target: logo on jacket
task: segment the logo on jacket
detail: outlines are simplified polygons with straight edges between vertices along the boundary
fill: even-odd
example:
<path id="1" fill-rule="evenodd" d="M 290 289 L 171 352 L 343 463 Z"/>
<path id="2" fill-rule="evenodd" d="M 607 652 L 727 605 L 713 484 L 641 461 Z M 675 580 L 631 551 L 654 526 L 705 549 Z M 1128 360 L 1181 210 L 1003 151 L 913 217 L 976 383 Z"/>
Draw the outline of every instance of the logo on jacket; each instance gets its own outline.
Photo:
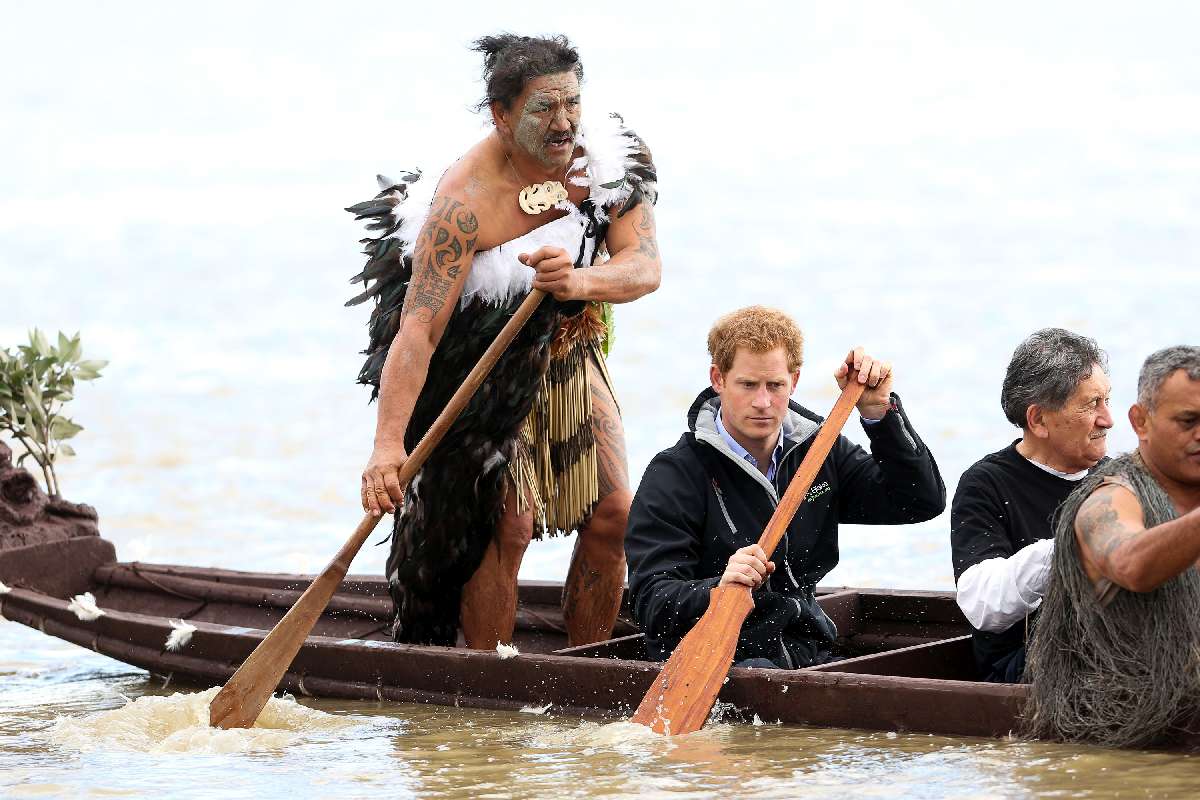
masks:
<path id="1" fill-rule="evenodd" d="M 812 486 L 806 495 L 805 500 L 811 502 L 823 495 L 829 493 L 832 489 L 828 481 L 823 481 L 822 483 Z"/>

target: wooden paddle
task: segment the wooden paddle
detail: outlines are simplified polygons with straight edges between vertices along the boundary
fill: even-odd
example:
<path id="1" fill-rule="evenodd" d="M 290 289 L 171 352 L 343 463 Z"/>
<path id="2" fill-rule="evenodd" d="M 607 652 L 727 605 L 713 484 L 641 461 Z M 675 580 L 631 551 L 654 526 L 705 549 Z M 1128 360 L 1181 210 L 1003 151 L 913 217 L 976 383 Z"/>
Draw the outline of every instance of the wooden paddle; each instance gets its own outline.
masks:
<path id="1" fill-rule="evenodd" d="M 346 574 L 352 561 L 381 518 L 367 514 L 352 535 L 286 614 L 243 663 L 210 704 L 210 726 L 228 729 L 251 727 L 273 693 Z M 541 302 L 545 295 L 541 290 L 533 289 L 491 344 L 406 461 L 399 474 L 399 482 L 402 488 L 407 486 L 488 375 L 496 362 Z"/>
<path id="2" fill-rule="evenodd" d="M 648 726 L 658 733 L 673 735 L 691 733 L 703 727 L 731 665 L 743 622 L 754 606 L 750 588 L 742 585 L 726 585 L 711 589 L 709 608 L 675 650 L 640 704 L 631 721 Z M 854 372 L 820 429 L 758 542 L 770 559 L 865 387 Z"/>

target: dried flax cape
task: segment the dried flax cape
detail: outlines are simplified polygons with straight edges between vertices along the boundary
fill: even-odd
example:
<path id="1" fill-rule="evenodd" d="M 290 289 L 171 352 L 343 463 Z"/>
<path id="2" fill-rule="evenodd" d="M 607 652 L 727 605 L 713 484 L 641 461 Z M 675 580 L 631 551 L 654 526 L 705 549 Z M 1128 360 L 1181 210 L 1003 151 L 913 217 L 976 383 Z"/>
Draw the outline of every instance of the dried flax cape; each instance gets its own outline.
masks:
<path id="1" fill-rule="evenodd" d="M 1025 712 L 1025 733 L 1035 737 L 1116 747 L 1146 747 L 1166 744 L 1190 732 L 1200 718 L 1200 575 L 1194 566 L 1154 591 L 1141 593 L 1105 586 L 1099 593 L 1082 568 L 1074 521 L 1084 501 L 1100 486 L 1110 482 L 1129 487 L 1139 499 L 1147 528 L 1173 520 L 1178 515 L 1171 501 L 1134 452 L 1110 461 L 1084 480 L 1063 505 L 1058 521 L 1051 582 L 1040 611 L 1030 646 L 1026 675 L 1033 685 Z"/>
<path id="2" fill-rule="evenodd" d="M 457 638 L 462 587 L 477 569 L 501 515 L 509 485 L 516 485 L 519 504 L 532 498 L 536 536 L 567 534 L 585 524 L 599 497 L 586 361 L 593 358 L 603 373 L 603 354 L 611 332 L 606 308 L 594 303 L 559 303 L 548 296 L 514 340 L 441 443 L 408 487 L 404 509 L 396 516 L 386 571 L 395 608 L 393 635 L 397 641 L 454 646 Z M 460 300 L 434 353 L 404 440 L 410 453 L 531 289 L 533 270 L 517 262 L 517 255 L 550 244 L 576 255 L 575 268 L 593 267 L 612 215 L 619 216 L 657 196 L 655 169 L 645 144 L 615 115 L 581 125 L 578 141 L 585 153 L 572 164 L 573 184 L 589 187 L 589 197 L 577 207 L 568 201 L 557 206 L 568 213 L 510 242 L 476 253 Z M 436 182 L 413 172 L 396 182 L 379 176 L 382 191 L 375 198 L 348 208 L 373 234 L 362 240 L 368 263 L 354 279 L 367 289 L 346 305 L 373 299 L 369 344 L 358 382 L 372 386 L 375 399 L 387 350 L 395 336 L 412 271 L 415 242 L 429 212 Z"/>

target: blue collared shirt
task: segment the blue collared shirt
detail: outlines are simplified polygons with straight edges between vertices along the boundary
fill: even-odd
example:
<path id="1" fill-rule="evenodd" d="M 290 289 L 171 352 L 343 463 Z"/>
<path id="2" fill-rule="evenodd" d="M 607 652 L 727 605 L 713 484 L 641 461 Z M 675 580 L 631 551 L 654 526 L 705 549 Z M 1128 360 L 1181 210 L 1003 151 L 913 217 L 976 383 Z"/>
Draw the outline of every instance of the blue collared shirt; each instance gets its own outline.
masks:
<path id="1" fill-rule="evenodd" d="M 757 459 L 743 447 L 728 433 L 723 424 L 721 412 L 718 408 L 716 415 L 716 429 L 718 433 L 734 453 L 757 469 L 759 465 Z M 782 432 L 781 428 L 777 443 L 772 453 L 771 460 L 765 475 L 768 481 L 773 482 L 783 453 Z"/>
<path id="2" fill-rule="evenodd" d="M 723 424 L 721 411 L 718 407 L 716 414 L 716 431 L 729 446 L 733 453 L 740 457 L 757 469 L 758 461 L 728 433 Z M 776 446 L 772 453 L 771 461 L 765 475 L 768 481 L 773 482 L 783 453 L 783 437 L 781 428 Z M 861 422 L 865 428 L 880 423 L 882 419 L 873 419 L 861 418 Z"/>

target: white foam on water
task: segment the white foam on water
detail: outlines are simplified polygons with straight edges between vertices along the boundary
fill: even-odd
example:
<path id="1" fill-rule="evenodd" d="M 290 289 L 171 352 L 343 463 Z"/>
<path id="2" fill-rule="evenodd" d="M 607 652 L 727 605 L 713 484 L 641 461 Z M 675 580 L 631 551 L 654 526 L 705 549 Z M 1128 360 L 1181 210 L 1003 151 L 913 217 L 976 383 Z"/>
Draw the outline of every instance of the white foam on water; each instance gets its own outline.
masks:
<path id="1" fill-rule="evenodd" d="M 55 745 L 84 752 L 107 750 L 153 753 L 196 753 L 225 754 L 261 750 L 280 749 L 315 734 L 345 729 L 359 724 L 353 720 L 302 706 L 289 696 L 278 698 L 272 697 L 252 728 L 227 730 L 210 727 L 208 723 L 209 705 L 220 688 L 215 687 L 200 693 L 178 693 L 167 696 L 147 696 L 136 699 L 119 708 L 79 718 L 59 717 L 50 729 L 49 738 Z"/>
<path id="2" fill-rule="evenodd" d="M 497 653 L 503 661 L 520 655 L 519 650 L 513 645 L 502 643 L 498 643 L 496 649 Z"/>
<path id="3" fill-rule="evenodd" d="M 0 595 L 7 594 L 11 592 L 11 588 L 6 585 L 3 581 L 0 581 Z"/>
<path id="4" fill-rule="evenodd" d="M 604 724 L 591 722 L 585 722 L 569 728 L 555 727 L 538 731 L 535 736 L 537 746 L 545 746 L 620 748 L 630 746 L 654 746 L 669 741 L 669 737 L 665 737 L 655 732 L 647 726 L 623 720 Z"/>
<path id="5" fill-rule="evenodd" d="M 532 744 L 536 747 L 596 749 L 624 752 L 663 752 L 685 743 L 724 739 L 730 732 L 730 724 L 707 725 L 699 731 L 681 736 L 670 736 L 657 733 L 648 726 L 625 720 L 606 723 L 585 722 L 569 727 L 547 725 L 532 730 Z"/>

